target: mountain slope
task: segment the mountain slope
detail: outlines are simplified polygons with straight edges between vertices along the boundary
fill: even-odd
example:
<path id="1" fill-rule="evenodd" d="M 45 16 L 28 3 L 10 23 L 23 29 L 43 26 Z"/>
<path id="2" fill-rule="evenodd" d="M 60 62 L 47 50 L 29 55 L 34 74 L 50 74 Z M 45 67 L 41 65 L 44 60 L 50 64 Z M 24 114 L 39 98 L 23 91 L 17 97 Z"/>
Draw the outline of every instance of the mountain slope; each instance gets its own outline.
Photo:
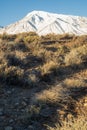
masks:
<path id="1" fill-rule="evenodd" d="M 44 35 L 50 33 L 62 34 L 65 33 L 75 34 L 78 35 L 87 34 L 87 18 L 78 16 L 67 15 L 57 14 L 50 13 L 42 11 L 33 11 L 27 15 L 21 20 L 13 24 L 9 25 L 6 27 L 0 30 L 0 33 L 7 32 L 5 33 L 14 34 L 25 32 L 34 31 L 38 33 L 40 35 Z"/>

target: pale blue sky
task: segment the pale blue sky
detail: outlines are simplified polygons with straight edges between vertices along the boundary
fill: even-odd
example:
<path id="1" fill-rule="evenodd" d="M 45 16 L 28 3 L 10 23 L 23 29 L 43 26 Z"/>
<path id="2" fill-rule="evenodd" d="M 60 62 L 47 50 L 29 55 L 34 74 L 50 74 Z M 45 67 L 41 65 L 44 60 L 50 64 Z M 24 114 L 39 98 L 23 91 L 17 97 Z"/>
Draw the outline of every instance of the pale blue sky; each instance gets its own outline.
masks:
<path id="1" fill-rule="evenodd" d="M 54 13 L 65 14 L 77 15 L 82 16 L 86 16 L 87 18 L 87 0 L 71 0 L 73 1 L 67 0 L 0 0 L 0 25 L 5 26 L 21 19 L 30 12 L 34 10 L 38 10 L 50 12 Z"/>

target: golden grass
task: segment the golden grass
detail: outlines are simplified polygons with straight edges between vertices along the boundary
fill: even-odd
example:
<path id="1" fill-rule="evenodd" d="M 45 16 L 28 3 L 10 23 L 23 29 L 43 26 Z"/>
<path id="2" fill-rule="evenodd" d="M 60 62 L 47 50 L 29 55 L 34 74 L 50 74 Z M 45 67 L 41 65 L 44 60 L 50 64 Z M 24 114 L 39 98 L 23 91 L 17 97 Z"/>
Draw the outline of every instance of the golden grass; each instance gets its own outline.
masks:
<path id="1" fill-rule="evenodd" d="M 42 93 L 36 94 L 36 99 L 34 100 L 40 101 L 46 103 L 48 102 L 53 103 L 58 103 L 59 100 L 63 98 L 62 97 L 61 92 L 63 91 L 63 87 L 61 87 L 62 85 L 61 84 L 57 86 L 53 86 L 52 88 L 48 88 L 48 89 L 43 91 Z"/>
<path id="2" fill-rule="evenodd" d="M 70 53 L 65 56 L 65 63 L 68 65 L 78 64 L 82 62 L 83 62 L 83 59 L 84 61 L 87 57 L 86 58 L 87 54 L 87 45 L 83 45 L 83 46 L 75 48 L 70 51 Z"/>
<path id="3" fill-rule="evenodd" d="M 86 84 L 82 78 L 71 78 L 69 79 L 70 78 L 64 80 L 64 84 L 68 87 L 74 87 L 72 86 L 77 87 L 86 86 Z"/>
<path id="4" fill-rule="evenodd" d="M 42 75 L 43 75 L 47 73 L 50 73 L 51 70 L 57 67 L 57 63 L 53 61 L 50 61 L 46 63 L 42 66 L 41 65 L 41 69 Z"/>
<path id="5" fill-rule="evenodd" d="M 55 128 L 49 127 L 48 125 L 48 130 L 87 130 L 87 118 L 85 117 L 78 117 L 80 118 L 76 119 L 75 118 L 71 120 L 70 118 L 68 121 L 64 121 L 63 124 L 62 128 L 61 126 L 60 128 L 59 124 L 55 124 Z"/>

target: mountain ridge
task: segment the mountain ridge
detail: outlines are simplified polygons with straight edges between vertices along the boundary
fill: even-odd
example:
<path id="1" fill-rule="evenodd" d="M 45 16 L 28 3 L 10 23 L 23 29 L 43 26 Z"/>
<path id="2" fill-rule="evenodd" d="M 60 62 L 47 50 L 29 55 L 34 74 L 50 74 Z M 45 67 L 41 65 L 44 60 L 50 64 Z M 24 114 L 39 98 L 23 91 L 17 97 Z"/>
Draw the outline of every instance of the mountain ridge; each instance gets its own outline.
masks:
<path id="1" fill-rule="evenodd" d="M 28 32 L 33 31 L 39 34 L 40 35 L 45 35 L 49 33 L 61 34 L 66 33 L 72 34 L 81 35 L 87 34 L 87 18 L 85 17 L 69 15 L 59 14 L 46 12 L 44 11 L 35 11 L 37 10 L 33 11 L 29 13 L 22 19 L 14 23 L 7 26 L 2 29 L 0 29 L 0 33 L 5 33 L 5 32 L 9 34 L 16 34 L 24 32 Z"/>

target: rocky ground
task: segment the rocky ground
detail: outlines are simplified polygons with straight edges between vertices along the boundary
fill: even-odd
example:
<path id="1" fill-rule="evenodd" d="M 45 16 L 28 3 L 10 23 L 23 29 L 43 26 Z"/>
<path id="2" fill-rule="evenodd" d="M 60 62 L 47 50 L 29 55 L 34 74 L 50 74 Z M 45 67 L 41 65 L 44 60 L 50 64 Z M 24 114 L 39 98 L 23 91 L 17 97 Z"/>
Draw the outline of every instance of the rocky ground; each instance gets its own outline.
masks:
<path id="1" fill-rule="evenodd" d="M 34 94 L 38 93 L 39 89 L 35 88 L 30 89 L 26 89 L 19 87 L 11 87 L 7 86 L 3 88 L 2 88 L 0 92 L 0 130 L 45 130 L 46 128 L 42 126 L 44 122 L 48 124 L 49 123 L 44 121 L 46 120 L 50 121 L 49 117 L 50 118 L 51 118 L 53 113 L 55 114 L 55 111 L 59 111 L 58 112 L 59 115 L 60 113 L 60 116 L 62 119 L 65 114 L 65 111 L 62 110 L 60 106 L 60 108 L 57 107 L 57 110 L 56 109 L 56 107 L 45 105 L 45 109 L 44 107 L 39 113 L 37 117 L 36 118 L 36 113 L 31 116 L 32 115 L 32 111 L 30 111 L 30 107 L 31 108 L 33 104 L 32 103 L 32 98 L 36 95 Z M 82 104 L 83 108 L 83 112 L 87 107 L 87 98 L 85 97 L 86 98 L 82 98 L 82 100 L 79 100 L 79 103 Z M 85 95 L 87 92 L 87 90 L 83 88 L 84 89 L 80 90 L 84 92 Z M 69 111 L 67 117 L 70 118 L 72 116 Z M 79 95 L 78 92 L 80 92 L 81 91 L 77 91 L 77 96 Z M 55 117 L 53 114 L 53 118 Z M 72 105 L 71 107 L 73 107 Z"/>
<path id="2" fill-rule="evenodd" d="M 34 128 L 32 126 L 27 124 L 26 119 L 23 123 L 23 115 L 25 118 L 26 113 L 27 113 L 30 106 L 30 98 L 33 96 L 31 96 L 34 92 L 35 90 L 32 89 L 32 90 L 20 88 L 13 88 L 6 86 L 0 93 L 0 130 L 29 130 Z"/>

